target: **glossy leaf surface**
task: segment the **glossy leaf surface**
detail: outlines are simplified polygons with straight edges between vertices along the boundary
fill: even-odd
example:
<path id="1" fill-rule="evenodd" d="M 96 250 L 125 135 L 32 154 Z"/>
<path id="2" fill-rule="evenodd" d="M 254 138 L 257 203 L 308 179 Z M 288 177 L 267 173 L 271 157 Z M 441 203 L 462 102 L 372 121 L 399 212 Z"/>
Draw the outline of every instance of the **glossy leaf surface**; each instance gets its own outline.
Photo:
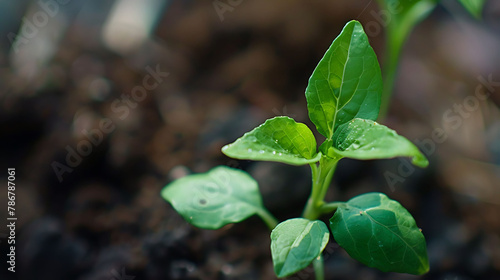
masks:
<path id="1" fill-rule="evenodd" d="M 349 200 L 345 206 L 339 207 L 334 215 L 330 220 L 330 227 L 337 243 L 346 250 L 350 256 L 371 267 L 377 268 L 385 272 L 389 271 L 414 274 L 419 275 L 425 273 L 429 270 L 429 265 L 426 248 L 425 238 L 410 213 L 396 201 L 390 199 L 382 193 L 367 193 Z"/>
<path id="2" fill-rule="evenodd" d="M 355 118 L 376 119 L 380 108 L 380 97 L 382 90 L 382 79 L 379 64 L 376 56 L 360 23 L 356 21 L 350 21 L 344 28 L 341 33 L 333 42 L 313 72 L 306 89 L 306 96 L 310 118 L 321 134 L 330 139 L 337 127 Z"/>
<path id="3" fill-rule="evenodd" d="M 276 117 L 266 121 L 266 122 L 253 130 L 245 134 L 234 142 L 222 148 L 222 152 L 230 157 L 240 159 L 282 162 L 293 165 L 302 165 L 319 161 L 321 155 L 317 153 L 316 141 L 310 129 L 304 124 L 295 122 L 292 118 L 286 117 Z"/>
<path id="4" fill-rule="evenodd" d="M 163 189 L 161 194 L 164 199 L 170 202 L 176 211 L 188 222 L 198 227 L 208 229 L 217 229 L 227 224 L 239 222 L 259 212 L 263 208 L 262 199 L 260 195 L 257 182 L 249 175 L 243 171 L 223 166 L 218 166 L 206 173 L 190 175 L 176 180 L 169 184 Z"/>
<path id="5" fill-rule="evenodd" d="M 326 225 L 321 221 L 311 221 L 307 219 L 299 218 L 290 219 L 279 224 L 271 233 L 271 250 L 275 273 L 279 277 L 283 277 L 288 276 L 306 267 L 316 258 L 320 255 L 328 242 L 330 234 Z"/>
<path id="6" fill-rule="evenodd" d="M 359 119 L 355 119 L 339 128 L 335 134 L 332 141 L 333 147 L 328 148 L 328 155 L 332 157 L 338 155 L 345 157 L 364 160 L 373 159 L 380 159 L 391 158 L 401 156 L 412 157 L 412 163 L 420 167 L 427 167 L 428 161 L 425 157 L 414 144 L 404 137 L 397 134 L 394 130 L 370 120 Z"/>

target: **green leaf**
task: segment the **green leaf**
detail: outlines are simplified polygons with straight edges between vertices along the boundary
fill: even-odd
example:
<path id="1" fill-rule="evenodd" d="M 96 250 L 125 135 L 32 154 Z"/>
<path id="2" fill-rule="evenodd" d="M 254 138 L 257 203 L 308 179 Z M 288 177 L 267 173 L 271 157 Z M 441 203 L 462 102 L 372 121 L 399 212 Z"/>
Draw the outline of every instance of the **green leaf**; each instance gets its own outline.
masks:
<path id="1" fill-rule="evenodd" d="M 389 271 L 414 274 L 419 275 L 428 272 L 429 268 L 425 239 L 421 231 L 417 226 L 415 221 L 409 212 L 396 201 L 389 199 L 384 193 L 368 193 L 356 197 L 348 201 L 346 205 L 339 207 L 334 215 L 330 220 L 330 227 L 337 243 L 346 250 L 350 256 L 368 266 L 377 268 L 385 272 Z"/>
<path id="2" fill-rule="evenodd" d="M 382 89 L 382 79 L 379 64 L 376 56 L 360 23 L 356 21 L 350 21 L 344 28 L 341 33 L 334 41 L 318 64 L 309 80 L 306 90 L 306 96 L 310 120 L 316 125 L 319 132 L 329 139 L 338 127 L 356 117 L 375 120 L 378 115 L 380 104 L 380 97 Z"/>
<path id="3" fill-rule="evenodd" d="M 279 224 L 271 233 L 271 250 L 275 273 L 279 277 L 286 277 L 306 267 L 316 258 L 321 254 L 329 240 L 329 232 L 327 226 L 321 221 L 311 221 L 307 219 L 298 218 L 287 220 Z"/>
<path id="4" fill-rule="evenodd" d="M 459 0 L 459 1 L 476 19 L 480 19 L 481 17 L 482 11 L 485 1 L 486 0 Z"/>
<path id="5" fill-rule="evenodd" d="M 328 149 L 327 155 L 334 158 L 339 156 L 362 160 L 375 159 L 383 159 L 403 156 L 412 157 L 412 163 L 417 166 L 422 167 L 428 166 L 428 161 L 425 156 L 421 153 L 417 147 L 404 137 L 397 134 L 394 130 L 370 120 L 358 119 L 354 119 L 337 130 L 331 143 L 333 146 Z"/>
<path id="6" fill-rule="evenodd" d="M 273 161 L 285 163 L 293 165 L 302 165 L 312 163 L 319 161 L 321 155 L 317 153 L 316 141 L 310 129 L 304 124 L 295 122 L 292 118 L 286 117 L 276 117 L 268 120 L 263 124 L 244 135 L 231 144 L 227 145 L 222 148 L 222 152 L 227 156 L 238 159 Z"/>
<path id="7" fill-rule="evenodd" d="M 187 221 L 193 225 L 201 228 L 210 229 L 217 229 L 230 223 L 236 223 L 262 211 L 263 206 L 257 183 L 250 175 L 243 171 L 223 166 L 218 166 L 206 173 L 190 175 L 176 180 L 169 184 L 162 190 L 161 194 L 164 199 L 171 203 L 175 210 Z"/>

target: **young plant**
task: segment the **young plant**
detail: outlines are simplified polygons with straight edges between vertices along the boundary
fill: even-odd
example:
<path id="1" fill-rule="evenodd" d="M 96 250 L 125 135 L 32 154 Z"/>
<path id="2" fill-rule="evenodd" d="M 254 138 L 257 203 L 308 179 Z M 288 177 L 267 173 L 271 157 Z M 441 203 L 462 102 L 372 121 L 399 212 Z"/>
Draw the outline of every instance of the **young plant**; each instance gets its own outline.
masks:
<path id="1" fill-rule="evenodd" d="M 407 39 L 410 33 L 416 25 L 428 15 L 438 5 L 438 0 L 377 0 L 382 12 L 381 13 L 385 18 L 384 26 L 386 26 L 386 40 L 385 59 L 383 67 L 384 85 L 380 114 L 380 118 L 384 118 L 387 112 L 393 90 L 397 72 L 397 67 L 403 44 Z M 481 18 L 481 13 L 485 0 L 458 0 L 467 10 L 467 11 L 477 19 Z"/>
<path id="2" fill-rule="evenodd" d="M 206 173 L 188 176 L 172 182 L 162 190 L 162 195 L 190 223 L 201 228 L 216 229 L 228 224 L 241 221 L 255 214 L 259 215 L 271 230 L 271 252 L 275 272 L 278 277 L 285 277 L 293 274 L 313 263 L 316 279 L 323 279 L 323 265 L 322 252 L 329 240 L 331 231 L 337 243 L 353 257 L 366 265 L 385 271 L 419 274 L 426 273 L 429 269 L 425 239 L 412 216 L 403 206 L 381 193 L 368 193 L 353 198 L 346 202 L 328 202 L 324 200 L 337 164 L 343 157 L 363 160 L 391 158 L 401 156 L 412 158 L 412 163 L 420 167 L 426 167 L 428 162 L 424 155 L 408 140 L 387 127 L 375 122 L 379 112 L 382 83 L 380 68 L 376 56 L 360 23 L 352 20 L 347 24 L 320 61 L 309 80 L 306 90 L 307 105 L 310 118 L 318 130 L 326 139 L 318 149 L 315 137 L 310 129 L 305 125 L 285 116 L 272 118 L 222 149 L 223 154 L 236 159 L 273 161 L 294 165 L 310 165 L 312 173 L 312 190 L 301 218 L 290 219 L 280 223 L 264 208 L 256 181 L 243 171 L 226 167 L 217 167 Z M 320 216 L 333 213 L 328 226 L 320 220 Z"/>

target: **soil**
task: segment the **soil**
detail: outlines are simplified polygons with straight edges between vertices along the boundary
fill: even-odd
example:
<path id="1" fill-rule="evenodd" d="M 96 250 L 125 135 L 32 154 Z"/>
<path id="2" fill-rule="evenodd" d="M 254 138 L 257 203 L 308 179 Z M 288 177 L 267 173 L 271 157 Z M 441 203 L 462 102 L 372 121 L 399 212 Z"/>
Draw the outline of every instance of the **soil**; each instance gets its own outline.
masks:
<path id="1" fill-rule="evenodd" d="M 8 40 L 0 44 L 0 128 L 3 136 L 0 140 L 1 170 L 16 167 L 16 274 L 7 271 L 7 229 L 1 229 L 0 279 L 102 280 L 191 279 L 275 279 L 270 254 L 269 230 L 257 217 L 213 231 L 198 229 L 185 222 L 160 195 L 161 189 L 171 181 L 191 173 L 204 172 L 220 164 L 248 171 L 259 183 L 265 205 L 280 220 L 299 216 L 310 191 L 309 168 L 274 163 L 231 160 L 222 154 L 220 148 L 269 118 L 278 115 L 287 115 L 314 128 L 307 115 L 304 92 L 309 76 L 326 49 L 348 20 L 359 19 L 368 31 L 371 43 L 382 62 L 385 36 L 375 1 L 230 1 L 234 7 L 219 16 L 213 2 L 172 0 L 162 8 L 151 35 L 138 47 L 124 54 L 109 48 L 101 39 L 102 27 L 110 11 L 112 1 L 84 3 L 65 23 L 65 29 L 51 56 L 43 52 L 15 53 Z M 429 158 L 430 166 L 423 170 L 411 167 L 406 160 L 355 161 L 344 159 L 340 162 L 327 199 L 344 201 L 363 192 L 379 191 L 398 201 L 409 210 L 426 236 L 431 270 L 424 276 L 379 272 L 352 259 L 332 238 L 325 251 L 325 279 L 439 279 L 443 280 L 500 279 L 500 87 L 496 81 L 500 81 L 500 28 L 498 3 L 487 3 L 482 22 L 474 21 L 454 5 L 438 7 L 412 34 L 403 51 L 398 79 L 389 114 L 382 122 L 419 145 Z M 138 102 L 125 101 L 151 72 L 157 72 L 156 85 Z M 28 5 L 17 7 L 3 20 L 8 31 L 17 30 Z M 0 205 L 7 207 L 6 174 L 1 188 Z M 288 279 L 315 279 L 309 268 Z M 32 55 L 45 55 L 46 61 L 30 64 Z M 7 211 L 1 210 L 0 220 L 6 221 Z M 34 50 L 44 50 L 41 42 Z M 37 38 L 49 36 L 41 31 Z M 386 179 L 393 173 L 398 179 Z"/>

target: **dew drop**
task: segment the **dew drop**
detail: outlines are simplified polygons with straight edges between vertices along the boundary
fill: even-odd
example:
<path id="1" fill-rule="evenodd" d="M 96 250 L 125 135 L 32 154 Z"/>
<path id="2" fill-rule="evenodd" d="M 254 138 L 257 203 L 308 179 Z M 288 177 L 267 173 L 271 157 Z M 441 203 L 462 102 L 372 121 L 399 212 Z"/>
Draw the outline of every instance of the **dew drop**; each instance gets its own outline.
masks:
<path id="1" fill-rule="evenodd" d="M 249 153 L 252 152 L 252 149 L 249 148 L 248 151 Z"/>
<path id="2" fill-rule="evenodd" d="M 260 150 L 259 153 L 262 154 L 266 152 L 264 150 Z"/>
<path id="3" fill-rule="evenodd" d="M 278 156 L 282 156 L 283 155 L 280 151 L 280 153 L 278 153 Z"/>
<path id="4" fill-rule="evenodd" d="M 274 156 L 276 153 L 276 151 L 271 152 L 273 153 Z"/>

